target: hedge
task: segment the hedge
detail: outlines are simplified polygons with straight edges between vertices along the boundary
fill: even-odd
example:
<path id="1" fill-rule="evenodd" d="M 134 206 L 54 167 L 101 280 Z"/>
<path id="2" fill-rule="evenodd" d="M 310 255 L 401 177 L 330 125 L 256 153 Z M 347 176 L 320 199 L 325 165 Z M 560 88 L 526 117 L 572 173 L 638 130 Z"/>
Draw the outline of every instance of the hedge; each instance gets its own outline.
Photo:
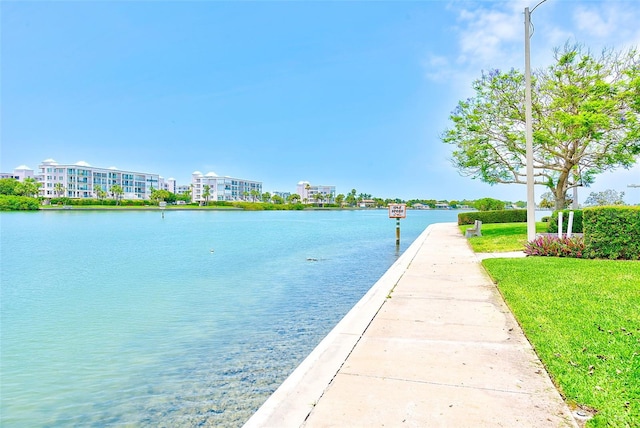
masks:
<path id="1" fill-rule="evenodd" d="M 493 211 L 475 211 L 459 213 L 458 216 L 458 225 L 474 224 L 474 220 L 479 220 L 485 223 L 506 223 L 527 222 L 527 210 L 495 210 Z"/>
<path id="2" fill-rule="evenodd" d="M 23 196 L 4 195 L 0 195 L 0 211 L 14 211 L 35 210 L 39 210 L 40 205 L 38 200 L 35 198 Z"/>
<path id="3" fill-rule="evenodd" d="M 572 233 L 583 233 L 583 210 L 571 210 L 567 209 L 565 210 L 560 210 L 552 212 L 551 218 L 548 224 L 547 229 L 548 233 L 558 233 L 558 222 L 559 212 L 563 212 L 563 228 L 562 226 L 563 233 L 566 233 L 568 226 L 569 216 L 569 212 L 573 211 L 574 214 L 572 226 Z"/>
<path id="4" fill-rule="evenodd" d="M 119 201 L 112 199 L 76 198 L 61 197 L 59 198 L 54 198 L 50 199 L 50 206 L 61 205 L 84 206 L 117 206 L 115 205 L 124 206 L 147 206 L 158 205 L 148 200 L 138 200 L 122 199 Z"/>
<path id="5" fill-rule="evenodd" d="M 585 253 L 587 257 L 592 258 L 635 260 L 640 260 L 640 207 L 605 206 L 585 209 L 583 217 L 585 244 Z"/>

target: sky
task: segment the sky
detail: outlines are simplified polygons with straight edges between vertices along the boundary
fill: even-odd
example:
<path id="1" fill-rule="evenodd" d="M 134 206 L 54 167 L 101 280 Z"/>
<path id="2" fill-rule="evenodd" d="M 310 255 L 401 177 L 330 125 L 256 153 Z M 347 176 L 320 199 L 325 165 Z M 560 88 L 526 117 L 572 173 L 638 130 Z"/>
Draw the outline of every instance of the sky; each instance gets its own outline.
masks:
<path id="1" fill-rule="evenodd" d="M 459 101 L 473 95 L 472 84 L 486 69 L 524 69 L 524 7 L 533 8 L 539 1 L 79 1 L 4 1 L 0 2 L 0 143 L 0 171 L 9 172 L 23 163 L 35 170 L 44 159 L 52 158 L 61 163 L 85 161 L 94 166 L 155 173 L 188 185 L 194 170 L 264 182 L 262 190 L 295 192 L 297 181 L 320 185 L 335 185 L 338 194 L 355 191 L 383 198 L 457 200 L 489 197 L 513 202 L 526 200 L 526 186 L 514 184 L 489 185 L 459 174 L 450 161 L 453 148 L 439 139 L 449 124 L 449 115 Z M 577 41 L 596 53 L 605 47 L 621 50 L 640 45 L 640 5 L 634 0 L 546 0 L 532 14 L 531 67 L 544 68 L 552 63 L 553 48 Z M 581 203 L 590 193 L 611 189 L 624 193 L 626 203 L 640 203 L 640 189 L 626 186 L 640 183 L 640 161 L 633 169 L 601 174 L 590 188 L 578 190 Z M 536 188 L 536 202 L 546 189 Z"/>

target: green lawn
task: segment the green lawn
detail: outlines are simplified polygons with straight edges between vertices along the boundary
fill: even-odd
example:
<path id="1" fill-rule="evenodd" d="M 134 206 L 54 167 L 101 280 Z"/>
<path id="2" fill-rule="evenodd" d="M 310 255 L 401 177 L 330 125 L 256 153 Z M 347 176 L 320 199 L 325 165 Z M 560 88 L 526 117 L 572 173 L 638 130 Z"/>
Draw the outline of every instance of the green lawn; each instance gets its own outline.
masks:
<path id="1" fill-rule="evenodd" d="M 482 262 L 493 279 L 557 386 L 569 404 L 595 410 L 597 415 L 587 423 L 588 427 L 640 427 L 640 261 L 591 260 L 545 257 L 528 257 L 515 259 L 487 259 Z M 487 225 L 487 234 L 483 225 L 483 237 L 470 240 L 485 239 L 480 251 L 507 251 L 500 248 L 511 248 L 504 242 L 513 241 L 519 225 Z"/>
<path id="2" fill-rule="evenodd" d="M 527 223 L 490 223 L 482 225 L 481 230 L 482 236 L 469 238 L 469 242 L 475 252 L 499 252 L 520 251 L 524 249 L 524 245 L 527 241 Z M 546 232 L 548 223 L 538 222 L 536 225 L 536 232 Z M 472 227 L 472 225 L 464 225 L 459 227 L 463 235 L 468 228 Z"/>

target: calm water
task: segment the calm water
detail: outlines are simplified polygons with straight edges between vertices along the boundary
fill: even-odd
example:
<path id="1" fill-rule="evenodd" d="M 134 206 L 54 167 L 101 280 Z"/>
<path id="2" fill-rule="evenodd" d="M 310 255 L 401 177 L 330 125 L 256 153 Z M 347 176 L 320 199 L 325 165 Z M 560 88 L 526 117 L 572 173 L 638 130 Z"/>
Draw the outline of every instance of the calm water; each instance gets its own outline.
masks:
<path id="1" fill-rule="evenodd" d="M 6 427 L 67 426 L 241 426 L 262 403 L 430 223 L 457 220 L 456 211 L 410 211 L 402 223 L 402 244 L 398 252 L 395 246 L 395 221 L 388 219 L 386 210 L 370 211 L 292 212 L 167 212 L 163 220 L 159 212 L 73 212 L 1 213 L 0 425 Z"/>

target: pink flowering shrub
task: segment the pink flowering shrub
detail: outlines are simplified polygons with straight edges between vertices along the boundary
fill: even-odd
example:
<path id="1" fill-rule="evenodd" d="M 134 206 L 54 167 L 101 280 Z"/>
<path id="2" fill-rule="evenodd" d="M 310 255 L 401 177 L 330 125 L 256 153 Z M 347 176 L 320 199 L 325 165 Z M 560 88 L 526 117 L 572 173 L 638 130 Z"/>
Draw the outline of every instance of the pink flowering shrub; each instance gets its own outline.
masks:
<path id="1" fill-rule="evenodd" d="M 584 239 L 579 236 L 574 236 L 570 238 L 565 237 L 559 238 L 557 236 L 543 235 L 525 244 L 525 254 L 533 256 L 549 256 L 562 257 L 583 258 L 585 247 Z"/>

